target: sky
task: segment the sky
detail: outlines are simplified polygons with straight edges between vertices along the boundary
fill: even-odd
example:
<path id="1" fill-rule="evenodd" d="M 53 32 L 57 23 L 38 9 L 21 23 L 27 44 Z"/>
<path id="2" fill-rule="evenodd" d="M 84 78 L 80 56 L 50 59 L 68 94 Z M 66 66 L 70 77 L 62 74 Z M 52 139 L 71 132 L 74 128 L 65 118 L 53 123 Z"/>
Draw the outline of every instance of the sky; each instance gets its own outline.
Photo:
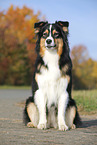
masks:
<path id="1" fill-rule="evenodd" d="M 41 11 L 41 15 L 46 17 L 46 20 L 51 23 L 55 22 L 56 20 L 67 21 L 69 22 L 69 42 L 71 50 L 74 46 L 80 45 L 84 45 L 88 49 L 89 55 L 91 58 L 97 61 L 97 0 L 0 0 L 0 11 L 4 10 L 6 11 L 10 6 L 12 4 L 21 8 L 25 5 L 26 6 L 33 9 L 35 14 L 39 11 Z"/>

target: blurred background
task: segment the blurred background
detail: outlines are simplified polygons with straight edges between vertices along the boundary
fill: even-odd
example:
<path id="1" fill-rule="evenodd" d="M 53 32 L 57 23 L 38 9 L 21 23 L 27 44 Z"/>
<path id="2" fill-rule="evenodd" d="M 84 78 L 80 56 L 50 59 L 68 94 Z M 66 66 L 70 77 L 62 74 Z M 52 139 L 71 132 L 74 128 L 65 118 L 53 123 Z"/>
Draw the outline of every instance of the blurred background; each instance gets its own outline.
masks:
<path id="1" fill-rule="evenodd" d="M 71 52 L 70 54 L 72 59 L 73 65 L 73 89 L 97 89 L 97 1 L 95 0 L 48 0 L 50 1 L 40 0 L 42 1 L 36 0 L 0 0 L 0 85 L 11 85 L 20 86 L 31 85 L 32 81 L 32 77 L 34 69 L 34 65 L 36 57 L 35 48 L 35 43 L 36 41 L 34 33 L 34 23 L 42 20 L 46 20 L 52 23 L 58 20 L 65 21 L 69 21 L 69 43 Z"/>

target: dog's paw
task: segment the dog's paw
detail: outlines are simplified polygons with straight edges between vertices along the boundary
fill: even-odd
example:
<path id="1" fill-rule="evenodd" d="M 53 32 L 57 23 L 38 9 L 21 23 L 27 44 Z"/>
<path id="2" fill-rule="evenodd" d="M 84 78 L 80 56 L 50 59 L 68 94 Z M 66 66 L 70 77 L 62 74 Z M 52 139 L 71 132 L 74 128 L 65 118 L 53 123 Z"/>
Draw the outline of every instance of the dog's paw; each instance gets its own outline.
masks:
<path id="1" fill-rule="evenodd" d="M 32 122 L 28 122 L 27 125 L 27 127 L 31 128 L 35 127 L 34 126 Z"/>
<path id="2" fill-rule="evenodd" d="M 46 124 L 38 124 L 37 128 L 40 129 L 46 129 Z"/>
<path id="3" fill-rule="evenodd" d="M 68 130 L 68 126 L 66 125 L 59 125 L 59 130 L 63 131 L 67 131 Z"/>
<path id="4" fill-rule="evenodd" d="M 76 125 L 74 123 L 71 127 L 71 129 L 75 129 L 76 127 Z"/>

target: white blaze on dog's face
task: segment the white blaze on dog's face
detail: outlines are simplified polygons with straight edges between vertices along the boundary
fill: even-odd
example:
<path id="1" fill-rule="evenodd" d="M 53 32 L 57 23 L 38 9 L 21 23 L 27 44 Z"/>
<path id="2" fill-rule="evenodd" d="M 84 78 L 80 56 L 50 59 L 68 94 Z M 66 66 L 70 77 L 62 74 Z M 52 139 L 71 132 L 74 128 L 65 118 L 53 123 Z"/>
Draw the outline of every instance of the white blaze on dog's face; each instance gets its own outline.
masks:
<path id="1" fill-rule="evenodd" d="M 56 45 L 54 41 L 54 39 L 52 35 L 52 25 L 50 25 L 48 31 L 48 35 L 45 41 L 45 47 L 48 49 L 54 49 L 52 48 L 56 47 Z"/>

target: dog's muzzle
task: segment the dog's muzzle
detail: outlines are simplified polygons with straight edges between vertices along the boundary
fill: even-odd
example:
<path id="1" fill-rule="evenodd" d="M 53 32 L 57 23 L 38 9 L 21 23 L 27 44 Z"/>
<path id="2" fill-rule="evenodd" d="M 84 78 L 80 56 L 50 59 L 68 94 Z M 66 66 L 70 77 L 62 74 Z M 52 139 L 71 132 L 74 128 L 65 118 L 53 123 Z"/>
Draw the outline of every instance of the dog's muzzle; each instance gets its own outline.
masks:
<path id="1" fill-rule="evenodd" d="M 53 38 L 51 39 L 47 38 L 45 42 L 45 45 L 47 49 L 51 49 L 52 47 L 52 49 L 56 47 L 56 43 L 55 45 Z"/>

